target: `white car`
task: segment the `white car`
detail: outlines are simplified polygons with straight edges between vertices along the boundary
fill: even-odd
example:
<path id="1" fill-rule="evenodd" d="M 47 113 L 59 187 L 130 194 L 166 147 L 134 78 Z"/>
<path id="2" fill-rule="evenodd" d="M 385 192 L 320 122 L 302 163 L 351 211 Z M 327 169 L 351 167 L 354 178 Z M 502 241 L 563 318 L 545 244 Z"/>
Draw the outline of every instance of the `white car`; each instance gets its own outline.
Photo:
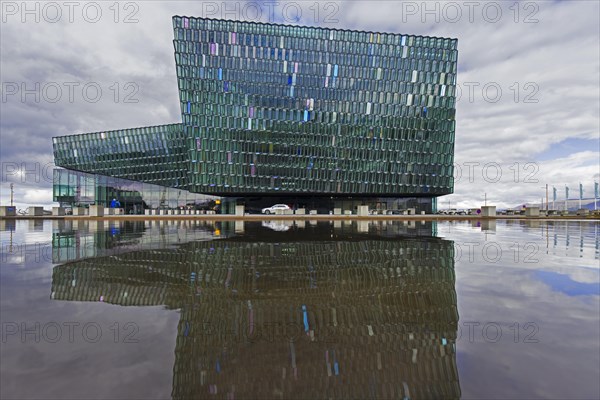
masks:
<path id="1" fill-rule="evenodd" d="M 279 232 L 287 231 L 292 227 L 293 223 L 292 221 L 263 221 L 262 224 L 263 227 L 271 229 L 275 231 L 281 231 Z"/>
<path id="2" fill-rule="evenodd" d="M 270 207 L 264 208 L 262 210 L 263 215 L 264 214 L 275 214 L 276 212 L 276 210 L 290 210 L 290 208 L 288 205 L 284 204 L 276 204 Z"/>

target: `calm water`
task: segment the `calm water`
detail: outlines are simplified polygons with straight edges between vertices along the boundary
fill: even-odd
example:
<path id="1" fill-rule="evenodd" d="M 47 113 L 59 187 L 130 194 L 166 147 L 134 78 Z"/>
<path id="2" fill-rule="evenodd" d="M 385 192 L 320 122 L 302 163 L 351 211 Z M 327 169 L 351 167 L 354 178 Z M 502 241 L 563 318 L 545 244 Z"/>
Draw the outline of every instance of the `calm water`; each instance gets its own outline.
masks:
<path id="1" fill-rule="evenodd" d="M 600 276 L 599 223 L 584 222 L 371 222 L 138 222 L 0 221 L 2 266 L 0 270 L 2 339 L 1 346 L 0 398 L 120 398 L 284 398 L 556 398 L 600 398 Z"/>

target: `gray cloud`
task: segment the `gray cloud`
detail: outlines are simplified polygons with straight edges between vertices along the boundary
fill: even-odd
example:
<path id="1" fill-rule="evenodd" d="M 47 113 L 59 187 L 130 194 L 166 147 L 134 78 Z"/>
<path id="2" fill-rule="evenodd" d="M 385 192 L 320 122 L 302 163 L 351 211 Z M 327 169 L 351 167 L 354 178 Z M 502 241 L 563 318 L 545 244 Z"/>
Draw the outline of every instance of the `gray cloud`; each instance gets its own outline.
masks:
<path id="1" fill-rule="evenodd" d="M 536 177 L 541 184 L 517 185 L 512 181 L 491 182 L 484 180 L 474 183 L 463 180 L 456 182 L 455 193 L 447 198 L 457 207 L 479 206 L 484 192 L 491 194 L 494 202 L 501 207 L 536 201 L 545 193 L 538 187 L 548 183 L 561 187 L 583 181 L 589 194 L 599 167 L 599 148 L 580 149 L 562 160 L 536 161 L 539 154 L 569 138 L 599 140 L 600 33 L 598 21 L 599 3 L 586 1 L 546 2 L 495 2 L 478 2 L 471 16 L 466 2 L 408 2 L 394 1 L 374 2 L 359 1 L 319 3 L 319 15 L 309 2 L 296 2 L 302 13 L 301 23 L 317 26 L 455 37 L 459 39 L 459 82 L 461 96 L 457 103 L 456 162 L 498 163 L 507 177 L 514 163 L 538 162 Z M 175 122 L 180 120 L 172 41 L 171 16 L 176 14 L 235 18 L 249 16 L 248 2 L 228 2 L 228 13 L 220 2 L 135 2 L 137 9 L 121 9 L 117 24 L 109 3 L 101 3 L 103 15 L 98 23 L 89 23 L 77 11 L 71 24 L 65 16 L 59 23 L 21 21 L 21 15 L 5 15 L 6 21 L 1 24 L 1 64 L 3 89 L 7 83 L 25 84 L 32 89 L 37 81 L 48 90 L 37 103 L 31 94 L 22 101 L 19 93 L 2 102 L 0 152 L 3 163 L 46 163 L 52 160 L 51 136 Z M 296 10 L 282 4 L 273 9 L 276 22 L 292 22 Z M 86 101 L 81 89 L 85 84 L 101 87 L 102 95 L 97 102 Z M 26 202 L 25 196 L 40 183 L 30 179 L 19 183 L 18 201 Z M 52 84 L 63 88 L 62 98 L 54 103 L 47 100 L 54 95 Z M 72 103 L 68 97 L 67 82 L 77 82 Z M 7 183 L 2 175 L 1 201 L 7 200 Z M 497 22 L 492 22 L 496 5 L 500 5 L 502 14 Z M 133 10 L 138 23 L 122 23 Z M 457 20 L 451 4 L 456 4 L 462 14 Z M 137 103 L 123 103 L 129 93 Z M 270 20 L 265 5 L 261 20 Z M 476 87 L 471 99 L 468 86 Z M 496 88 L 503 92 L 496 101 Z M 439 11 L 427 14 L 425 8 Z M 52 188 L 47 181 L 42 188 Z"/>

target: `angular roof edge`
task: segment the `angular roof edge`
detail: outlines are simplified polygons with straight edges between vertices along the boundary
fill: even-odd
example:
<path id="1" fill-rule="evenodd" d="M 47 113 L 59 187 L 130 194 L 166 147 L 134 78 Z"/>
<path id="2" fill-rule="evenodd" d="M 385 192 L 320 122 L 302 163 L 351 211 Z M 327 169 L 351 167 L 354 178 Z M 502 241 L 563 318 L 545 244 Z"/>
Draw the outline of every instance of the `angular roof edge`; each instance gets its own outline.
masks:
<path id="1" fill-rule="evenodd" d="M 171 19 L 180 18 L 185 18 L 208 21 L 215 21 L 236 22 L 250 24 L 269 26 L 276 26 L 302 28 L 309 28 L 318 29 L 324 31 L 330 31 L 353 32 L 375 34 L 388 34 L 402 36 L 409 36 L 429 38 L 454 40 L 458 42 L 458 38 L 454 37 L 420 35 L 404 33 L 388 32 L 370 31 L 354 29 L 347 29 L 331 28 L 303 25 L 297 25 L 276 23 L 238 20 L 216 18 L 196 17 L 184 15 L 174 15 Z"/>
<path id="2" fill-rule="evenodd" d="M 180 122 L 175 123 L 171 123 L 155 125 L 151 125 L 135 127 L 118 129 L 106 130 L 92 132 L 88 132 L 72 134 L 57 136 L 53 136 L 52 139 L 58 138 L 79 136 L 95 134 L 123 131 L 133 130 L 145 128 L 162 127 L 180 125 L 184 125 Z"/>

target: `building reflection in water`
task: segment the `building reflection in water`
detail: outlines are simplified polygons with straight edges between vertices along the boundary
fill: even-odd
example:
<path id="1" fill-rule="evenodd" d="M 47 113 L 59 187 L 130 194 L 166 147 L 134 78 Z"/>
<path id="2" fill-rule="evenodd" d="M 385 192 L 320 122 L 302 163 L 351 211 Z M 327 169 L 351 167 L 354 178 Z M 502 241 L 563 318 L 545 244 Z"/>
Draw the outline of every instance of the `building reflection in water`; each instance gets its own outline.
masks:
<path id="1" fill-rule="evenodd" d="M 285 231 L 256 223 L 187 224 L 167 221 L 120 226 L 118 241 L 109 229 L 56 229 L 53 255 L 82 255 L 55 267 L 52 280 L 52 298 L 56 300 L 99 301 L 126 306 L 159 305 L 181 310 L 175 349 L 172 396 L 178 398 L 460 398 L 455 348 L 458 320 L 455 282 L 453 242 L 434 237 L 432 223 L 411 222 L 411 226 L 400 222 L 364 225 L 323 223 L 293 224 Z M 77 251 L 77 245 L 91 240 L 98 255 Z"/>

